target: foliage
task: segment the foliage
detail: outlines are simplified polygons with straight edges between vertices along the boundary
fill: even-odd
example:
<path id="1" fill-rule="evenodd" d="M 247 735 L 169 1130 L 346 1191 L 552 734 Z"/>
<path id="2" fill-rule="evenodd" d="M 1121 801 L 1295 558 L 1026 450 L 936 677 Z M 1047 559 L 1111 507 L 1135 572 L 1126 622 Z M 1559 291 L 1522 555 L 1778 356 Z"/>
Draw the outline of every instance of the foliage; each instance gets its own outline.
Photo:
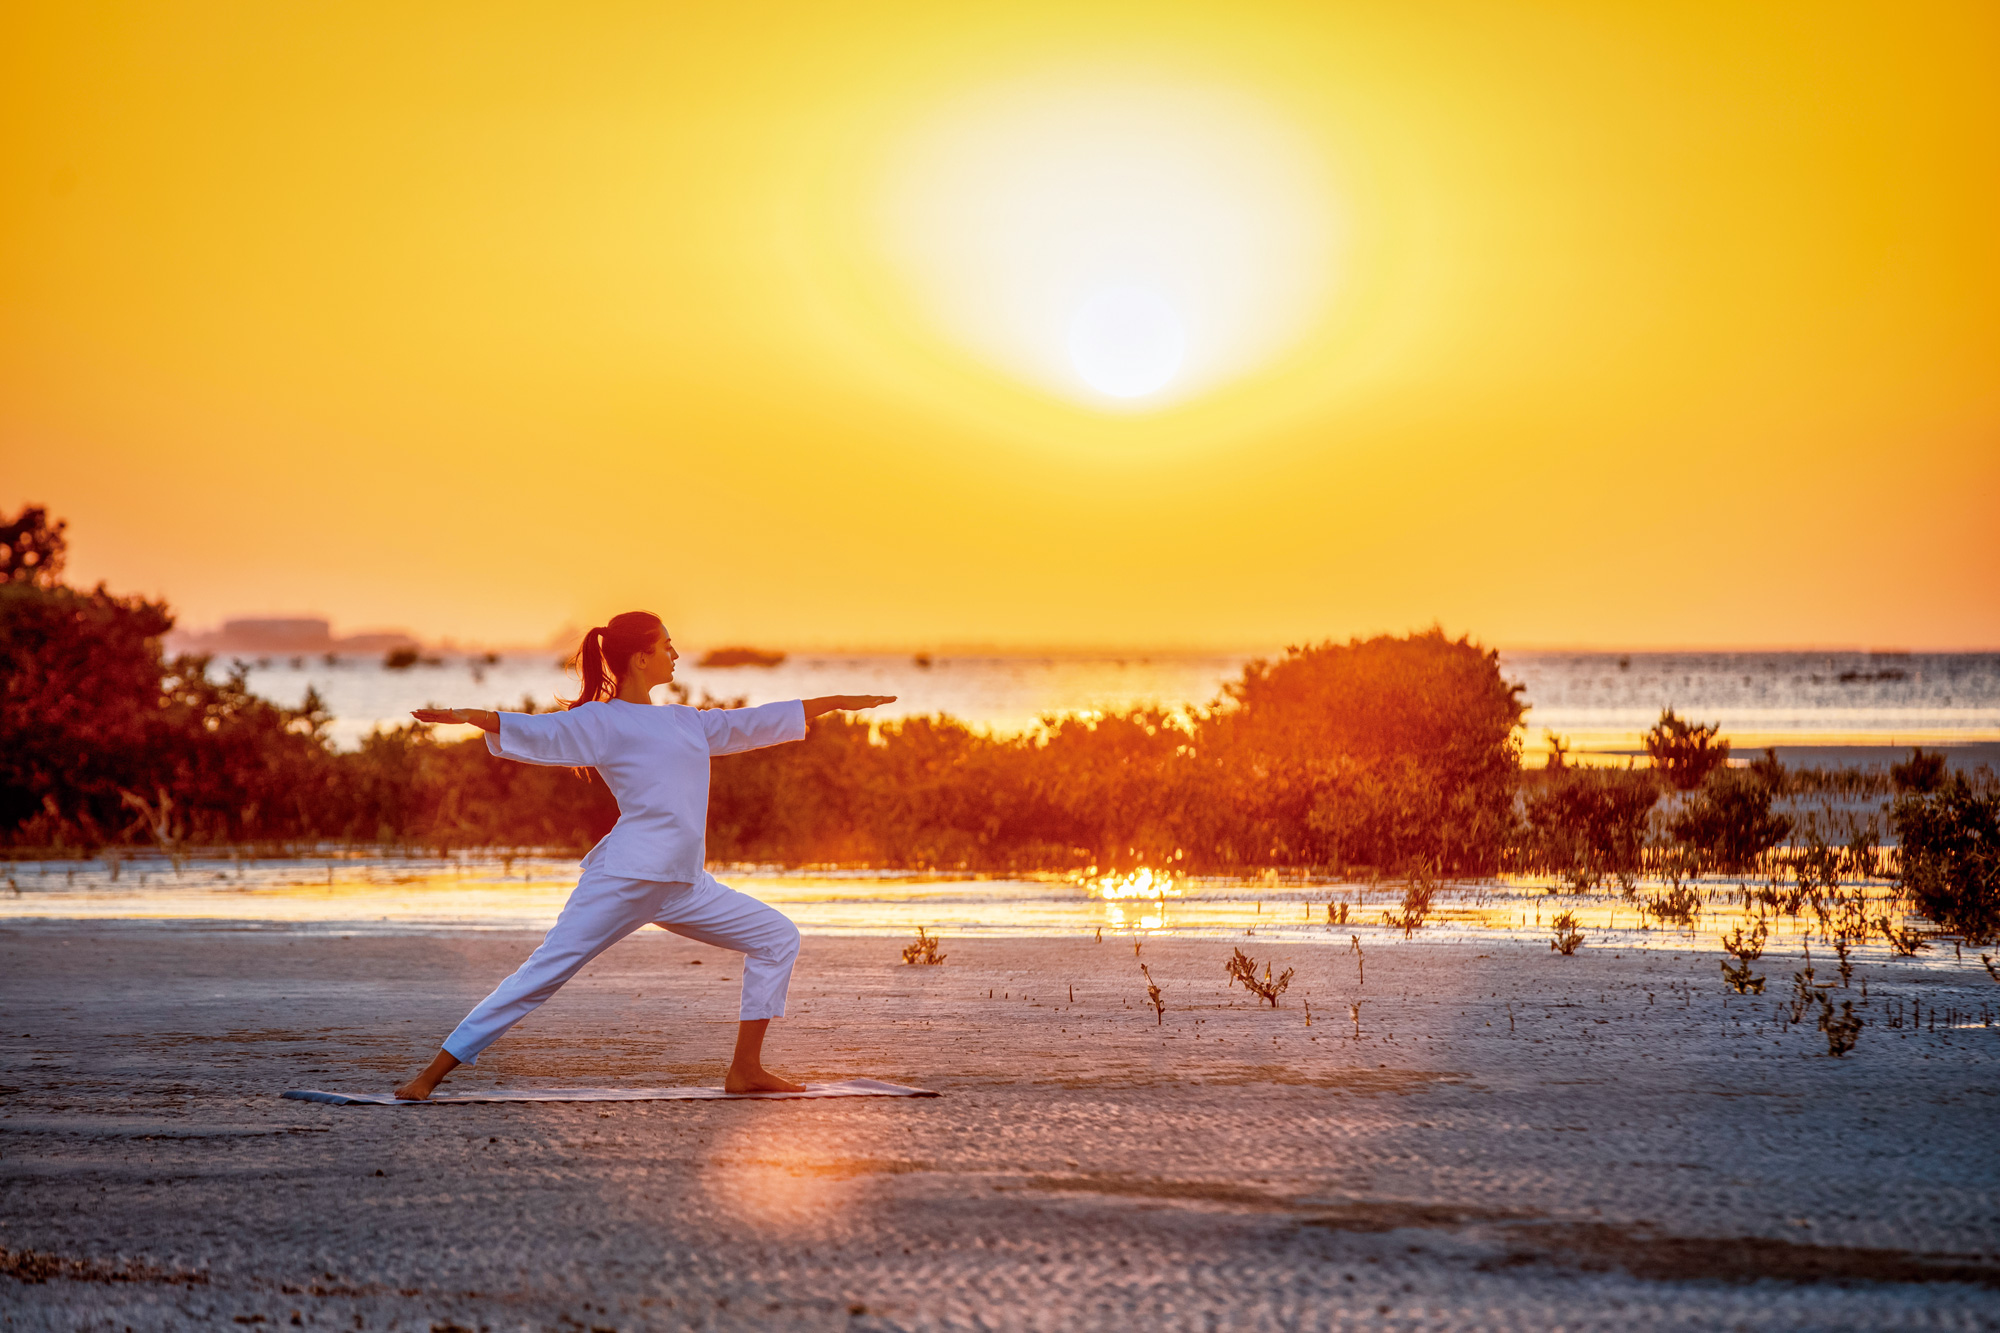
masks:
<path id="1" fill-rule="evenodd" d="M 1384 923 L 1390 927 L 1402 930 L 1406 939 L 1413 937 L 1414 933 L 1424 926 L 1432 909 L 1434 898 L 1439 885 L 1419 868 L 1406 883 L 1403 898 L 1397 911 L 1384 914 Z"/>
<path id="2" fill-rule="evenodd" d="M 1762 994 L 1764 990 L 1764 978 L 1753 974 L 1750 965 L 1761 958 L 1768 933 L 1767 925 L 1759 919 L 1753 931 L 1746 933 L 1740 923 L 1729 935 L 1720 937 L 1721 947 L 1739 961 L 1735 967 L 1721 961 L 1720 966 L 1725 980 L 1737 994 Z"/>
<path id="3" fill-rule="evenodd" d="M 173 623 L 164 604 L 20 579 L 0 584 L 0 827 L 12 830 L 17 842 L 92 847 L 138 835 L 152 838 L 154 826 L 131 820 L 127 792 L 156 802 L 170 792 L 185 837 L 204 842 L 319 832 L 320 798 L 330 782 L 323 733 L 331 718 L 311 693 L 298 709 L 283 709 L 249 693 L 240 667 L 219 683 L 208 678 L 206 656 L 162 657 L 158 639 Z"/>
<path id="4" fill-rule="evenodd" d="M 1238 948 L 1232 950 L 1232 958 L 1226 961 L 1225 970 L 1232 984 L 1240 983 L 1249 991 L 1275 1008 L 1294 974 L 1294 969 L 1288 968 L 1273 981 L 1269 962 L 1265 965 L 1263 978 L 1259 979 L 1256 973 L 1256 963 Z"/>
<path id="5" fill-rule="evenodd" d="M 0 521 L 0 583 L 24 583 L 39 587 L 57 587 L 66 559 L 66 521 L 51 522 L 42 506 L 26 506 L 13 521 Z"/>
<path id="6" fill-rule="evenodd" d="M 901 954 L 904 964 L 921 965 L 939 965 L 945 962 L 947 956 L 939 951 L 940 938 L 928 935 L 924 927 L 918 926 L 918 940 L 904 947 Z"/>
<path id="7" fill-rule="evenodd" d="M 1673 837 L 1696 853 L 1702 869 L 1741 874 L 1753 867 L 1760 857 L 1784 839 L 1792 827 L 1790 818 L 1772 811 L 1772 790 L 1753 773 L 1723 768 L 1712 772 L 1703 786 L 1686 801 L 1668 823 Z"/>
<path id="8" fill-rule="evenodd" d="M 1697 922 L 1702 903 L 1701 895 L 1695 890 L 1676 884 L 1666 894 L 1649 896 L 1642 906 L 1643 913 L 1664 924 L 1671 924 L 1691 929 Z"/>
<path id="9" fill-rule="evenodd" d="M 1564 956 L 1573 956 L 1585 939 L 1580 929 L 1580 925 L 1573 912 L 1565 911 L 1554 918 L 1552 925 L 1553 935 L 1550 948 Z"/>
<path id="10" fill-rule="evenodd" d="M 1671 786 L 1680 791 L 1691 791 L 1702 786 L 1711 773 L 1726 766 L 1730 749 L 1729 742 L 1717 739 L 1719 728 L 1714 724 L 1695 724 L 1680 718 L 1672 708 L 1665 708 L 1655 726 L 1644 733 L 1643 742 L 1655 768 Z"/>
<path id="11" fill-rule="evenodd" d="M 1522 869 L 1561 875 L 1576 889 L 1595 888 L 1609 875 L 1629 884 L 1640 868 L 1648 816 L 1659 798 L 1659 789 L 1651 772 L 1567 767 L 1554 772 L 1544 771 L 1540 782 L 1528 791 L 1524 802 L 1527 830 L 1519 859 Z"/>
<path id="12" fill-rule="evenodd" d="M 1961 774 L 1953 774 L 1930 791 L 1908 790 L 1893 802 L 1890 823 L 1900 842 L 1899 885 L 1916 909 L 1946 931 L 1975 944 L 2000 940 L 2000 788 L 1988 780 L 1976 787 Z"/>
<path id="13" fill-rule="evenodd" d="M 1182 713 L 1149 707 L 1101 716 L 1052 717 L 1026 736 L 995 737 L 947 717 L 819 719 L 804 742 L 718 760 L 711 788 L 709 848 L 715 859 L 990 870 L 1159 867 L 1225 873 L 1276 866 L 1480 873 L 1496 869 L 1512 832 L 1521 703 L 1491 652 L 1435 632 L 1292 649 L 1279 661 L 1253 663 L 1213 708 Z M 241 669 L 212 681 L 208 658 L 164 658 L 159 641 L 174 622 L 165 604 L 61 585 L 62 525 L 31 509 L 0 533 L 0 828 L 16 846 L 350 839 L 402 844 L 588 847 L 616 821 L 616 805 L 595 777 L 493 760 L 482 741 L 440 742 L 420 725 L 380 729 L 347 754 L 327 745 L 327 713 L 315 697 L 290 710 L 250 695 Z"/>
<path id="14" fill-rule="evenodd" d="M 1945 784 L 1946 762 L 1944 753 L 1936 751 L 1927 753 L 1920 748 L 1913 748 L 1910 759 L 1891 765 L 1890 781 L 1898 793 L 1929 793 L 1937 791 Z"/>
<path id="15" fill-rule="evenodd" d="M 1835 1016 L 1831 1003 L 1826 995 L 1817 996 L 1820 1009 L 1818 1028 L 1827 1036 L 1829 1056 L 1841 1057 L 1855 1046 L 1864 1022 L 1853 1010 L 1853 1001 L 1842 1001 L 1840 1016 Z"/>

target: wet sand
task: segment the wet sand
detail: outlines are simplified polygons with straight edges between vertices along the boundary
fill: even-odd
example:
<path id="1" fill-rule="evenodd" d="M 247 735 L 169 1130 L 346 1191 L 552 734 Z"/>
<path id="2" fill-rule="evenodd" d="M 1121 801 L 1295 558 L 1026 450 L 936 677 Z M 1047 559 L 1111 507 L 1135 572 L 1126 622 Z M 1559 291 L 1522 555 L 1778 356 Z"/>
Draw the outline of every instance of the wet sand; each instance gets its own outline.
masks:
<path id="1" fill-rule="evenodd" d="M 874 1076 L 938 1088 L 940 1100 L 333 1107 L 279 1100 L 286 1087 L 386 1088 L 422 1063 L 467 1007 L 533 946 L 531 934 L 329 935 L 251 926 L 51 921 L 0 928 L 0 1326 L 16 1329 L 308 1326 L 350 1329 L 1404 1328 L 2000 1328 L 2000 1025 L 2000 991 L 1972 955 L 1862 965 L 1868 1026 L 1851 1056 L 1832 1060 L 1812 1023 L 1782 1030 L 1771 1017 L 1798 957 L 1766 957 L 1770 996 L 1729 996 L 1712 951 L 1593 949 L 1565 959 L 1519 938 L 1368 943 L 1365 986 L 1341 943 L 1235 942 L 1298 972 L 1276 1011 L 1224 984 L 1229 942 L 1107 939 L 947 939 L 942 967 L 902 966 L 899 939 L 810 937 L 769 1061 L 794 1077 Z M 653 931 L 618 946 L 452 1085 L 719 1082 L 740 975 L 731 956 Z M 1165 992 L 1164 1024 L 1146 1004 L 1141 959 Z"/>

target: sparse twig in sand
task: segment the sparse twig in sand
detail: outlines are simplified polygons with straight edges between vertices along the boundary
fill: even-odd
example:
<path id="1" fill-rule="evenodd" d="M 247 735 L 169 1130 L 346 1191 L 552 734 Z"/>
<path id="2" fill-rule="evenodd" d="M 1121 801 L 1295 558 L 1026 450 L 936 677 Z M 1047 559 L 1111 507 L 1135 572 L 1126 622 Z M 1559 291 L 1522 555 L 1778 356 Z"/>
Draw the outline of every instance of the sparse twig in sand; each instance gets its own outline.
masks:
<path id="1" fill-rule="evenodd" d="M 1904 927 L 1892 927 L 1887 916 L 1878 917 L 1876 925 L 1897 957 L 1911 957 L 1920 951 L 1930 948 L 1919 931 Z"/>
<path id="2" fill-rule="evenodd" d="M 1350 1003 L 1350 1015 L 1353 1026 L 1353 1039 L 1358 1042 L 1360 1035 L 1360 1022 L 1359 1018 L 1361 1002 L 1358 1000 Z"/>
<path id="3" fill-rule="evenodd" d="M 941 938 L 928 935 L 921 925 L 918 929 L 918 940 L 902 949 L 902 959 L 907 964 L 939 965 L 945 961 L 946 955 L 937 950 Z"/>
<path id="4" fill-rule="evenodd" d="M 1365 955 L 1357 934 L 1350 934 L 1350 952 L 1356 957 L 1357 961 L 1358 984 L 1365 986 Z"/>
<path id="5" fill-rule="evenodd" d="M 1287 987 L 1295 971 L 1290 968 L 1273 980 L 1268 962 L 1261 980 L 1256 975 L 1256 964 L 1239 949 L 1234 949 L 1232 958 L 1226 962 L 1225 969 L 1233 984 L 1239 982 L 1247 989 L 1275 1008 L 1279 997 Z"/>
<path id="6" fill-rule="evenodd" d="M 1854 1047 L 1865 1021 L 1853 1013 L 1853 1001 L 1842 1001 L 1840 1016 L 1835 1017 L 1830 1000 L 1822 993 L 1817 996 L 1821 1011 L 1817 1028 L 1827 1036 L 1829 1056 L 1840 1057 Z"/>
<path id="7" fill-rule="evenodd" d="M 1789 1024 L 1796 1024 L 1802 1021 L 1805 1012 L 1815 1003 L 1825 1003 L 1825 998 L 1813 984 L 1814 970 L 1809 964 L 1800 971 L 1794 973 L 1794 991 L 1789 1000 L 1779 1004 L 1779 1018 Z"/>
<path id="8" fill-rule="evenodd" d="M 1147 995 L 1149 1003 L 1156 1009 L 1156 1025 L 1163 1025 L 1164 1005 L 1162 991 L 1152 979 L 1148 967 L 1142 963 L 1141 970 L 1147 984 Z"/>
<path id="9" fill-rule="evenodd" d="M 1579 924 L 1573 912 L 1565 911 L 1553 919 L 1552 926 L 1554 936 L 1550 943 L 1551 950 L 1566 956 L 1572 956 L 1585 939 L 1579 928 Z"/>
<path id="10" fill-rule="evenodd" d="M 144 828 L 167 855 L 177 874 L 182 870 L 186 857 L 187 828 L 184 822 L 176 820 L 174 798 L 162 787 L 157 787 L 158 804 L 149 803 L 138 793 L 119 788 L 121 803 L 137 812 L 130 829 Z M 113 878 L 117 878 L 115 864 Z"/>

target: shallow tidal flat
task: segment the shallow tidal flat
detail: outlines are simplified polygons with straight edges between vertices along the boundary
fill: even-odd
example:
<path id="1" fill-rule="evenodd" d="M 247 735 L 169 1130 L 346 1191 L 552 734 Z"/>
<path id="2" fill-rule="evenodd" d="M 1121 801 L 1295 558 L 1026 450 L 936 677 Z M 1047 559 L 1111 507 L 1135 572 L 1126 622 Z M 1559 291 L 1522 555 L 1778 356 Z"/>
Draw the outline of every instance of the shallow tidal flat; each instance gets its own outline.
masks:
<path id="1" fill-rule="evenodd" d="M 279 1100 L 285 1088 L 383 1089 L 422 1061 L 465 1009 L 535 944 L 525 931 L 322 934 L 252 923 L 15 920 L 0 928 L 0 1246 L 0 1320 L 9 1328 L 304 1326 L 377 1329 L 902 1328 L 1983 1328 L 2000 1318 L 2000 1029 L 1983 1023 L 2000 992 L 1971 953 L 1861 959 L 1867 1026 L 1842 1060 L 1813 1027 L 1772 1020 L 1797 956 L 1766 953 L 1772 996 L 1730 995 L 1711 947 L 1586 945 L 1572 958 L 1507 932 L 1388 942 L 1249 938 L 1125 938 L 946 938 L 941 967 L 902 965 L 900 936 L 809 936 L 771 1064 L 800 1078 L 870 1075 L 937 1088 L 939 1100 L 336 1107 Z M 609 952 L 451 1087 L 717 1082 L 740 978 L 733 956 L 648 931 Z M 1235 946 L 1296 973 L 1275 1011 L 1226 983 L 1222 964 Z M 1148 1005 L 1141 961 L 1162 990 L 1163 1016 Z"/>

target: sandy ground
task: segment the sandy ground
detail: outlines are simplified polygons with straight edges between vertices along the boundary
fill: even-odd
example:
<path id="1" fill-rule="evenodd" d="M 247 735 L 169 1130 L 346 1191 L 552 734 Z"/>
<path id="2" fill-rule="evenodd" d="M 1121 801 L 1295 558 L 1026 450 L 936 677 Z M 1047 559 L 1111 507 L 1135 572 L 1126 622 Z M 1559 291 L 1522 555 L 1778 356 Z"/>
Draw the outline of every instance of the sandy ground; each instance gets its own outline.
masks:
<path id="1" fill-rule="evenodd" d="M 1554 954 L 1520 939 L 1371 946 L 1363 986 L 1344 947 L 1239 941 L 1298 974 L 1275 1012 L 1224 986 L 1225 943 L 1151 941 L 1143 952 L 1169 1007 L 1157 1024 L 1129 942 L 947 939 L 942 967 L 902 966 L 898 940 L 810 938 L 770 1063 L 798 1077 L 877 1076 L 941 1089 L 940 1100 L 344 1108 L 279 1100 L 285 1087 L 384 1088 L 420 1064 L 463 1011 L 534 944 L 522 934 L 335 937 L 253 927 L 49 922 L 0 929 L 0 1327 L 26 1329 L 308 1326 L 350 1329 L 637 1329 L 2000 1328 L 2000 1025 L 2000 991 L 1972 957 L 1865 966 L 1867 1026 L 1851 1056 L 1829 1059 L 1820 1034 L 1771 1020 L 1796 958 L 1766 958 L 1771 996 L 1728 996 L 1711 951 Z M 715 1082 L 731 1031 L 738 973 L 731 956 L 653 931 L 620 945 L 454 1084 Z"/>

